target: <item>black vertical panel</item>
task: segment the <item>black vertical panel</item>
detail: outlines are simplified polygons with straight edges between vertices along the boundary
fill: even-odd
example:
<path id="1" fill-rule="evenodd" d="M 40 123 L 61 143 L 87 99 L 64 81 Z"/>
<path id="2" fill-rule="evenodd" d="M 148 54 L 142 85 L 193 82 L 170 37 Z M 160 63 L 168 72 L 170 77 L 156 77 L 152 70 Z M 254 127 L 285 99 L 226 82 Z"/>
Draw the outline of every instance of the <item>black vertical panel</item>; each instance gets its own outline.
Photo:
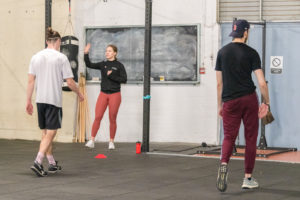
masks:
<path id="1" fill-rule="evenodd" d="M 52 0 L 45 0 L 45 40 L 46 38 L 46 31 L 48 27 L 51 27 L 52 10 Z M 46 43 L 45 45 L 47 46 Z"/>
<path id="2" fill-rule="evenodd" d="M 265 22 L 261 25 L 263 25 L 262 32 L 263 30 L 262 37 L 262 44 L 263 42 L 262 47 L 262 70 L 265 75 L 265 63 L 266 47 L 266 22 Z M 267 147 L 267 143 L 265 135 L 265 126 L 262 121 L 261 119 L 261 134 L 259 144 L 259 149 L 266 149 Z M 261 96 L 261 99 L 263 99 L 263 96 Z"/>
<path id="3" fill-rule="evenodd" d="M 150 88 L 151 62 L 151 40 L 152 18 L 152 0 L 145 0 L 145 30 L 144 61 L 144 91 L 143 112 L 143 135 L 142 152 L 149 152 L 149 142 L 150 120 Z"/>

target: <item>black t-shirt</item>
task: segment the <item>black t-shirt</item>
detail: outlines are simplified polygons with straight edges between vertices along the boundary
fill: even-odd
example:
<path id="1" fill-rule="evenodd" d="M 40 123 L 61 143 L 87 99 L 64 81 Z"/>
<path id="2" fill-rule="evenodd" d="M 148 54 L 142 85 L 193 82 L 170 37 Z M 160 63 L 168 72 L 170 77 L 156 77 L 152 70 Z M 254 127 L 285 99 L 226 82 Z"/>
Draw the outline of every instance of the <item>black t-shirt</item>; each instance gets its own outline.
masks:
<path id="1" fill-rule="evenodd" d="M 222 71 L 223 88 L 222 95 L 222 101 L 224 102 L 241 97 L 254 92 L 256 88 L 253 82 L 251 75 L 253 70 L 261 69 L 261 63 L 260 58 L 256 50 L 243 43 L 235 43 L 233 42 L 228 44 L 219 50 L 217 58 L 215 70 L 218 71 Z"/>
<path id="2" fill-rule="evenodd" d="M 97 63 L 92 63 L 91 64 L 88 53 L 84 55 L 84 60 L 87 67 L 89 68 L 101 70 L 101 91 L 105 93 L 110 94 L 118 92 L 120 92 L 120 84 L 122 83 L 126 83 L 127 81 L 127 76 L 126 71 L 122 63 L 116 60 L 112 61 L 104 61 Z M 106 72 L 112 69 L 112 73 L 108 76 Z"/>

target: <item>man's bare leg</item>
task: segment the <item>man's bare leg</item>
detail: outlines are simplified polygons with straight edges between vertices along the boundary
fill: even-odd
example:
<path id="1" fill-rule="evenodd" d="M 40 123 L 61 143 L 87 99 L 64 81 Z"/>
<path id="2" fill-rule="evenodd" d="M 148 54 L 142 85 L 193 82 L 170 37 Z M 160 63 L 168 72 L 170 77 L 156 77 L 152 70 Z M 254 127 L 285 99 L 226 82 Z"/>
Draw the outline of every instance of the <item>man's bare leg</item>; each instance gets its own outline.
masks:
<path id="1" fill-rule="evenodd" d="M 47 176 L 47 172 L 44 171 L 42 164 L 44 158 L 46 153 L 51 145 L 52 145 L 52 142 L 56 134 L 57 130 L 47 130 L 43 129 L 42 132 L 42 139 L 40 143 L 40 146 L 39 151 L 35 160 L 34 165 L 30 168 L 39 176 Z"/>

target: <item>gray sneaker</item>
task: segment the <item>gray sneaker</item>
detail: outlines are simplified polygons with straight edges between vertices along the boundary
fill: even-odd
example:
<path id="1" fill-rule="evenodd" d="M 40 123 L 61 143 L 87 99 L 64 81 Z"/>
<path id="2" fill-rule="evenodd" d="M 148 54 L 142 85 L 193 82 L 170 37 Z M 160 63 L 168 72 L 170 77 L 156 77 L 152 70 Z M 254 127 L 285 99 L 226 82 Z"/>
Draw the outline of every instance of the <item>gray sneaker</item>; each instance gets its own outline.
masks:
<path id="1" fill-rule="evenodd" d="M 251 180 L 248 180 L 248 178 L 244 178 L 243 181 L 242 189 L 251 189 L 258 188 L 259 186 L 258 182 L 252 177 Z"/>
<path id="2" fill-rule="evenodd" d="M 228 168 L 227 164 L 221 164 L 218 171 L 217 183 L 216 184 L 218 190 L 222 192 L 224 192 L 227 188 L 227 184 L 228 172 Z"/>

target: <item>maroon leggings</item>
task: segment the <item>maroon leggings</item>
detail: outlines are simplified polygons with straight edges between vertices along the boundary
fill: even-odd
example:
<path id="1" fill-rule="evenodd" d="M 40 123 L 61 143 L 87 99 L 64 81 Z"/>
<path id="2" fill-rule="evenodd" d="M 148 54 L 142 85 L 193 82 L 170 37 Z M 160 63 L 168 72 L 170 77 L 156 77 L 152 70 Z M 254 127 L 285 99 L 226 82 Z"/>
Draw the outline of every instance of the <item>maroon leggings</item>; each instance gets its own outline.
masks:
<path id="1" fill-rule="evenodd" d="M 251 174 L 253 170 L 255 162 L 256 154 L 256 144 L 257 140 L 259 123 L 258 116 L 258 107 L 259 109 L 258 99 L 256 93 L 254 93 L 232 100 L 225 102 L 224 101 L 222 113 L 223 117 L 224 137 L 222 148 L 222 153 L 221 162 L 228 163 L 233 150 L 233 146 L 239 131 L 241 120 L 243 120 L 244 128 L 244 132 L 246 144 L 245 155 L 245 173 Z"/>
<path id="2" fill-rule="evenodd" d="M 116 120 L 120 104 L 121 104 L 121 93 L 119 92 L 111 94 L 108 94 L 101 92 L 100 93 L 97 100 L 95 111 L 95 119 L 93 123 L 92 130 L 92 137 L 95 137 L 100 127 L 100 124 L 107 107 L 108 105 L 109 109 L 110 131 L 110 138 L 114 140 L 115 137 L 117 126 Z"/>

